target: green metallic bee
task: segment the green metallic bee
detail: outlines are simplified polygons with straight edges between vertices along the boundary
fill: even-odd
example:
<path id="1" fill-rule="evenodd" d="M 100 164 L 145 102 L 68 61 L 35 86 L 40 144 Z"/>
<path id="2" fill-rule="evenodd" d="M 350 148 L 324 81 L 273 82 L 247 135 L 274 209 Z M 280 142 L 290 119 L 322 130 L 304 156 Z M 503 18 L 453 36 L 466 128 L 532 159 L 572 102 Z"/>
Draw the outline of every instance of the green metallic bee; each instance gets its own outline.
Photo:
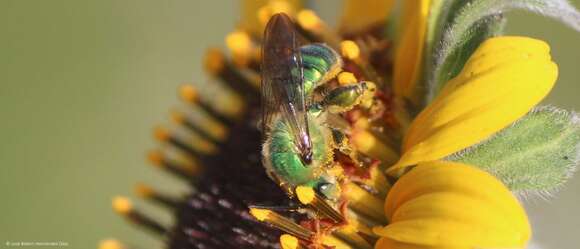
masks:
<path id="1" fill-rule="evenodd" d="M 284 14 L 276 14 L 269 21 L 265 31 L 262 52 L 262 81 L 261 85 L 262 103 L 262 131 L 264 135 L 263 153 L 263 163 L 270 177 L 277 182 L 291 195 L 295 187 L 302 185 L 313 187 L 318 193 L 330 200 L 337 200 L 340 195 L 339 177 L 330 170 L 333 161 L 334 151 L 340 147 L 336 139 L 345 137 L 329 125 L 329 116 L 347 111 L 374 95 L 375 87 L 370 81 L 340 86 L 331 90 L 317 101 L 314 100 L 315 88 L 322 87 L 341 71 L 342 61 L 340 57 L 334 50 L 323 44 L 299 45 L 299 37 L 290 18 Z"/>

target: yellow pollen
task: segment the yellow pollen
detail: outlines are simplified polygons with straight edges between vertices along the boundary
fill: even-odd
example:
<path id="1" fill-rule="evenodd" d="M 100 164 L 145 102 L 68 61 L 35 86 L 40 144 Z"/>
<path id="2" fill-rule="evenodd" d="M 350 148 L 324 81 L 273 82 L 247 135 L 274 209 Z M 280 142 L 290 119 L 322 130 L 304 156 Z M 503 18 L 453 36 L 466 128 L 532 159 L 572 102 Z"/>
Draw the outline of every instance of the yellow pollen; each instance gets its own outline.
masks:
<path id="1" fill-rule="evenodd" d="M 327 169 L 327 173 L 332 176 L 333 176 L 338 179 L 341 178 L 343 178 L 345 173 L 344 172 L 344 168 L 339 164 L 341 163 L 335 163 L 333 166 Z"/>
<path id="2" fill-rule="evenodd" d="M 321 19 L 317 15 L 314 11 L 305 9 L 298 12 L 297 17 L 297 22 L 300 27 L 310 36 L 319 41 L 327 44 L 331 47 L 336 48 L 338 47 L 341 39 L 339 35 L 333 30 Z"/>
<path id="3" fill-rule="evenodd" d="M 182 165 L 182 170 L 191 175 L 196 175 L 200 170 L 200 165 L 199 165 L 194 161 L 184 161 Z"/>
<path id="4" fill-rule="evenodd" d="M 304 204 L 308 204 L 313 202 L 315 198 L 315 194 L 316 195 L 314 191 L 311 187 L 303 186 L 298 186 L 295 191 L 300 202 Z"/>
<path id="5" fill-rule="evenodd" d="M 205 68 L 210 74 L 214 75 L 218 74 L 224 69 L 225 63 L 225 56 L 221 50 L 216 48 L 211 48 L 206 51 L 205 59 L 204 62 Z"/>
<path id="6" fill-rule="evenodd" d="M 232 32 L 226 36 L 226 44 L 229 49 L 234 53 L 240 53 L 244 54 L 250 52 L 252 48 L 252 44 L 251 40 L 249 36 L 246 32 L 240 31 L 235 31 L 233 32 Z"/>
<path id="7" fill-rule="evenodd" d="M 254 53 L 254 47 L 252 43 L 251 39 L 247 32 L 241 31 L 236 31 L 231 33 L 226 36 L 226 45 L 232 54 L 232 60 L 236 66 L 244 67 L 247 66 L 250 62 Z"/>
<path id="8" fill-rule="evenodd" d="M 213 137 L 220 141 L 223 141 L 228 135 L 228 131 L 227 127 L 218 121 L 214 120 L 210 118 L 199 120 L 195 122 L 204 128 L 206 132 L 207 132 Z"/>
<path id="9" fill-rule="evenodd" d="M 175 111 L 171 111 L 171 115 L 170 113 L 171 118 L 175 123 L 180 124 L 184 123 L 185 119 L 184 115 L 183 114 L 179 112 L 174 110 Z"/>
<path id="10" fill-rule="evenodd" d="M 121 196 L 117 196 L 113 198 L 112 202 L 112 206 L 115 211 L 120 214 L 124 215 L 129 214 L 132 210 L 132 204 L 128 198 Z"/>
<path id="11" fill-rule="evenodd" d="M 336 223 L 344 223 L 344 218 L 341 214 L 325 201 L 325 199 L 319 195 L 314 191 L 312 187 L 306 186 L 298 186 L 295 190 L 297 196 L 300 202 L 305 205 L 309 205 L 313 209 L 319 214 L 327 217 L 331 219 Z"/>
<path id="12" fill-rule="evenodd" d="M 341 42 L 340 47 L 341 52 L 342 56 L 343 56 L 351 60 L 354 60 L 360 57 L 360 50 L 358 45 L 353 41 L 349 40 L 346 40 Z"/>
<path id="13" fill-rule="evenodd" d="M 105 239 L 107 240 L 102 240 L 99 244 L 99 249 L 124 249 L 126 248 L 122 243 L 117 240 L 113 239 Z"/>
<path id="14" fill-rule="evenodd" d="M 269 2 L 269 4 L 270 10 L 272 14 L 282 13 L 286 13 L 290 15 L 293 13 L 292 8 L 292 6 L 288 1 L 284 0 L 273 0 Z"/>
<path id="15" fill-rule="evenodd" d="M 306 9 L 299 11 L 297 15 L 297 20 L 300 25 L 301 26 L 306 29 L 313 30 L 319 29 L 322 22 L 319 17 L 318 17 L 314 11 Z"/>
<path id="16" fill-rule="evenodd" d="M 250 214 L 260 221 L 265 221 L 272 212 L 270 210 L 254 208 L 250 208 Z"/>
<path id="17" fill-rule="evenodd" d="M 135 190 L 136 194 L 142 197 L 147 198 L 153 196 L 155 192 L 154 191 L 151 187 L 147 185 L 142 183 L 138 183 L 137 185 L 136 183 Z"/>
<path id="18" fill-rule="evenodd" d="M 345 85 L 355 83 L 357 82 L 357 80 L 353 73 L 348 72 L 341 72 L 338 76 L 338 81 L 340 85 Z"/>
<path id="19" fill-rule="evenodd" d="M 180 86 L 179 91 L 180 95 L 183 100 L 187 102 L 194 103 L 198 101 L 199 99 L 199 94 L 197 90 L 194 86 L 190 85 L 185 85 Z"/>
<path id="20" fill-rule="evenodd" d="M 313 232 L 297 224 L 292 220 L 281 215 L 273 211 L 265 209 L 257 208 L 250 208 L 250 214 L 255 217 L 258 221 L 267 223 L 281 230 L 286 233 L 290 234 L 304 240 L 309 240 L 314 236 Z"/>
<path id="21" fill-rule="evenodd" d="M 148 152 L 148 160 L 153 163 L 153 164 L 158 166 L 162 166 L 163 156 L 161 152 L 155 150 Z"/>
<path id="22" fill-rule="evenodd" d="M 159 141 L 166 141 L 168 140 L 170 136 L 168 131 L 164 128 L 160 126 L 159 126 L 154 129 L 154 137 Z"/>
<path id="23" fill-rule="evenodd" d="M 293 16 L 294 10 L 293 12 L 293 7 L 289 2 L 282 0 L 272 0 L 268 2 L 268 4 L 258 9 L 258 10 L 256 14 L 259 21 L 261 25 L 265 26 L 266 24 L 273 15 L 279 13 L 285 13 L 289 15 L 289 16 Z"/>
<path id="24" fill-rule="evenodd" d="M 199 139 L 192 144 L 193 147 L 201 152 L 205 154 L 214 154 L 218 152 L 219 150 L 219 148 L 214 144 L 213 143 L 203 139 Z"/>
<path id="25" fill-rule="evenodd" d="M 269 8 L 269 6 L 264 6 L 260 8 L 259 8 L 256 14 L 259 21 L 263 26 L 267 23 L 272 14 Z"/>
<path id="26" fill-rule="evenodd" d="M 296 249 L 300 248 L 299 240 L 295 237 L 291 235 L 288 234 L 284 234 L 280 236 L 280 244 L 282 248 L 283 249 Z"/>

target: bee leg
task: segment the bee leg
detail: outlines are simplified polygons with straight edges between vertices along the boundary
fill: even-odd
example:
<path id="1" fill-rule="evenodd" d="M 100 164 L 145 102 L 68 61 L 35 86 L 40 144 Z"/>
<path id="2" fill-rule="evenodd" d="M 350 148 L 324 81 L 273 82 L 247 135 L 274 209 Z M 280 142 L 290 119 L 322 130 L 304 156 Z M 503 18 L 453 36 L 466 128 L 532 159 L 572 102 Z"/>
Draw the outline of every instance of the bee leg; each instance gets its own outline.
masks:
<path id="1" fill-rule="evenodd" d="M 374 96 L 376 91 L 376 87 L 374 83 L 370 82 L 366 82 L 362 82 L 344 85 L 333 89 L 326 94 L 323 100 L 319 103 L 323 109 L 327 110 L 332 113 L 342 113 L 350 110 L 356 106 L 360 105 L 367 108 L 371 106 L 373 101 Z"/>
<path id="2" fill-rule="evenodd" d="M 299 206 L 277 206 L 259 205 L 250 205 L 247 207 L 252 208 L 264 209 L 267 210 L 281 212 L 290 212 L 305 213 L 308 211 L 304 208 Z"/>
<path id="3" fill-rule="evenodd" d="M 344 154 L 350 156 L 351 158 L 353 154 L 354 156 L 354 153 L 350 145 L 348 137 L 341 131 L 340 130 L 331 128 L 333 140 L 337 150 Z"/>
<path id="4" fill-rule="evenodd" d="M 356 167 L 362 167 L 363 163 L 358 159 L 358 155 L 352 148 L 348 136 L 339 130 L 335 129 L 331 129 L 336 151 L 337 149 L 339 153 L 340 153 L 338 159 L 340 161 Z M 341 156 L 342 153 L 342 158 Z"/>

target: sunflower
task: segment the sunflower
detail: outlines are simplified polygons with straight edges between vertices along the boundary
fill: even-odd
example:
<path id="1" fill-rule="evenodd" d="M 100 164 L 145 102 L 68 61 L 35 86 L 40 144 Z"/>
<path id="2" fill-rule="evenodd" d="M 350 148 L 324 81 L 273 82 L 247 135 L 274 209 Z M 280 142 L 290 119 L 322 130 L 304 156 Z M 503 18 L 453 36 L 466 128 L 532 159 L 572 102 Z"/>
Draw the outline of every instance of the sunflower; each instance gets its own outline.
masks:
<path id="1" fill-rule="evenodd" d="M 164 227 L 147 215 L 134 208 L 128 199 L 120 196 L 113 199 L 113 209 L 130 221 L 163 238 L 169 248 L 337 248 L 341 249 L 458 248 L 526 248 L 532 233 L 528 218 L 517 197 L 550 197 L 573 173 L 580 149 L 580 125 L 576 113 L 549 106 L 537 106 L 554 86 L 558 76 L 558 66 L 551 60 L 549 44 L 533 38 L 503 35 L 505 12 L 514 9 L 523 9 L 557 19 L 580 31 L 580 14 L 564 0 L 537 1 L 533 0 L 428 0 L 402 1 L 399 18 L 391 16 L 396 2 L 387 0 L 345 0 L 338 28 L 332 28 L 300 1 L 266 1 L 244 1 L 239 28 L 225 37 L 228 53 L 216 48 L 208 49 L 205 59 L 205 70 L 223 83 L 220 94 L 214 95 L 190 85 L 183 85 L 179 90 L 181 98 L 192 107 L 189 111 L 172 113 L 172 119 L 180 130 L 157 128 L 153 135 L 163 146 L 149 154 L 149 161 L 191 184 L 192 193 L 183 198 L 175 198 L 140 183 L 136 188 L 138 195 L 173 210 L 177 223 L 170 227 Z M 287 191 L 262 166 L 260 119 L 260 84 L 263 32 L 269 19 L 278 13 L 284 13 L 292 18 L 295 28 L 304 38 L 306 44 L 321 43 L 338 54 L 343 64 L 328 78 L 328 88 L 316 93 L 322 96 L 340 86 L 371 82 L 377 87 L 370 98 L 358 102 L 327 125 L 344 131 L 345 138 L 338 142 L 324 171 L 338 179 L 339 200 L 326 199 L 318 189 L 303 184 Z M 102 249 L 129 248 L 113 240 L 106 240 L 100 245 Z"/>

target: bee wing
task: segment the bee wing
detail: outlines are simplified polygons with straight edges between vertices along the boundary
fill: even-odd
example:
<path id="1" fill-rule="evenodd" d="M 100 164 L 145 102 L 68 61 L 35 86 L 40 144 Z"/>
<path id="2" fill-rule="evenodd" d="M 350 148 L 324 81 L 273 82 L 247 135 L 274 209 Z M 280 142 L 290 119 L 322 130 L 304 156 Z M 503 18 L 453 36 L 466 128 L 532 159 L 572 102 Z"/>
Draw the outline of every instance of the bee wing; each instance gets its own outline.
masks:
<path id="1" fill-rule="evenodd" d="M 262 101 L 262 122 L 264 134 L 268 134 L 273 117 L 278 113 L 283 119 L 289 127 L 299 148 L 304 149 L 306 145 L 310 146 L 310 139 L 307 122 L 307 107 L 309 100 L 306 99 L 303 78 L 303 74 L 302 59 L 300 54 L 299 37 L 294 29 L 294 25 L 288 16 L 281 13 L 273 16 L 268 23 L 264 35 L 264 41 L 262 51 L 262 81 L 261 85 Z"/>

